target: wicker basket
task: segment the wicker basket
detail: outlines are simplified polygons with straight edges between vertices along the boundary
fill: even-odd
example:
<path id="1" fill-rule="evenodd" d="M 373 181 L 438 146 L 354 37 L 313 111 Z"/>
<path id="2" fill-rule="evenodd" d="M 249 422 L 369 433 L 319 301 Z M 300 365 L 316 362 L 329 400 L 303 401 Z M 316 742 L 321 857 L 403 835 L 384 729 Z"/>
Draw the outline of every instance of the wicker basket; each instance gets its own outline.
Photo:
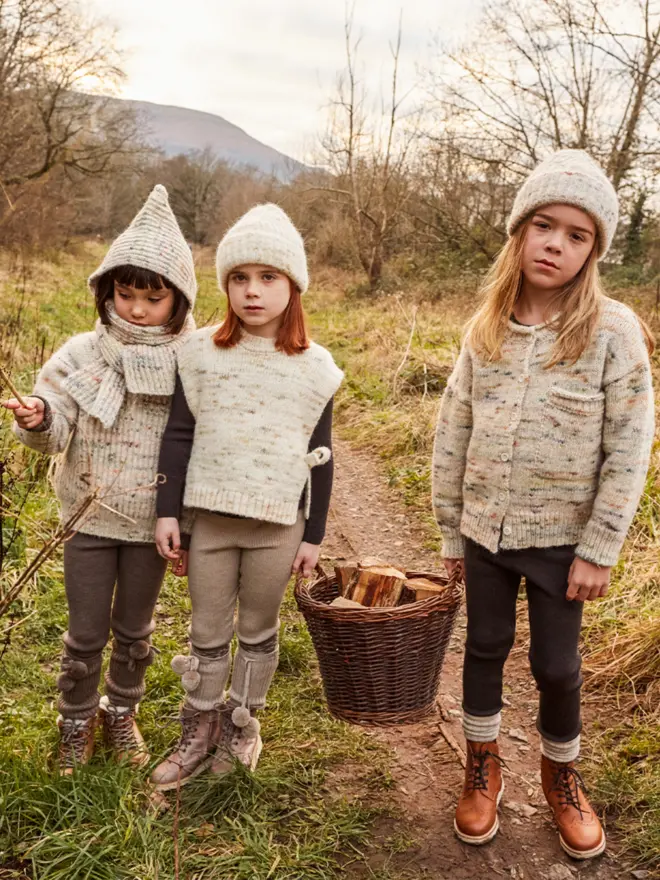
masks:
<path id="1" fill-rule="evenodd" d="M 450 587 L 447 592 L 427 599 L 391 608 L 350 609 L 331 607 L 329 603 L 340 594 L 336 579 L 319 571 L 318 577 L 308 584 L 299 579 L 294 590 L 297 604 L 306 621 L 317 655 L 329 709 L 337 718 L 356 724 L 385 726 L 419 721 L 433 711 L 443 661 L 461 599 L 462 589 L 456 580 L 424 572 L 407 572 L 407 578 L 424 577 Z"/>

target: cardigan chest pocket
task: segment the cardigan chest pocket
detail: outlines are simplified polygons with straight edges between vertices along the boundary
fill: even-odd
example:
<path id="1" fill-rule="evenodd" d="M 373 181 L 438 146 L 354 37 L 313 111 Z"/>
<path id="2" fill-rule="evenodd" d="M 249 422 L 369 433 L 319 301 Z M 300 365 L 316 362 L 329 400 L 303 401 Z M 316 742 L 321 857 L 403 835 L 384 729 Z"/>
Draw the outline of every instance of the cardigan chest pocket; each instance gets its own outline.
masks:
<path id="1" fill-rule="evenodd" d="M 562 493 L 562 485 L 568 485 L 580 495 L 584 492 L 591 494 L 595 490 L 602 457 L 602 435 L 605 403 L 603 391 L 591 396 L 553 386 L 542 409 L 539 436 L 535 458 L 537 475 L 546 490 L 552 486 L 560 498 L 570 499 Z"/>

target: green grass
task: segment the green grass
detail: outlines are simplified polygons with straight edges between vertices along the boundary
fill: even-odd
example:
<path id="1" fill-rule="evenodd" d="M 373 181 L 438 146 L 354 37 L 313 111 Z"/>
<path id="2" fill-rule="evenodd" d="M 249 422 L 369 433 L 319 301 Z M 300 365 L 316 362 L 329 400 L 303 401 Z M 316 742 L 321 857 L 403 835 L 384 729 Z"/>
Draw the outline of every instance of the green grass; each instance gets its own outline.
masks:
<path id="1" fill-rule="evenodd" d="M 240 773 L 220 781 L 201 780 L 181 793 L 178 840 L 181 878 L 274 878 L 334 878 L 355 859 L 371 877 L 394 878 L 387 867 L 374 871 L 365 866 L 379 806 L 388 810 L 388 757 L 357 730 L 331 720 L 325 711 L 309 638 L 289 600 L 283 618 L 282 660 L 263 721 L 266 749 L 255 778 Z M 160 814 L 149 811 L 144 778 L 98 758 L 73 780 L 61 780 L 53 774 L 51 757 L 56 740 L 53 684 L 66 616 L 59 559 L 54 559 L 17 604 L 12 643 L 0 665 L 0 864 L 24 864 L 33 878 L 174 878 L 173 810 Z M 476 304 L 472 290 L 459 283 L 394 295 L 344 295 L 346 278 L 339 284 L 326 272 L 321 286 L 304 297 L 315 339 L 330 348 L 347 375 L 336 402 L 340 434 L 380 457 L 392 488 L 415 516 L 427 523 L 427 546 L 440 548 L 430 513 L 430 460 L 437 405 L 460 343 L 460 328 Z M 642 504 L 607 600 L 588 607 L 585 634 L 589 693 L 602 693 L 608 707 L 618 701 L 617 726 L 586 739 L 594 795 L 642 863 L 658 866 L 660 766 L 658 746 L 658 631 L 660 584 L 658 573 L 660 486 L 656 457 Z M 83 245 L 76 254 L 51 254 L 21 276 L 0 265 L 0 347 L 22 389 L 29 389 L 35 368 L 66 336 L 92 327 L 95 313 L 84 279 L 100 260 L 102 247 Z M 161 600 L 156 645 L 162 652 L 148 674 L 148 695 L 141 708 L 142 725 L 156 761 L 174 743 L 180 690 L 166 660 L 184 644 L 188 610 L 184 587 L 169 580 Z M 21 521 L 29 526 L 30 542 L 19 534 L 6 563 L 14 571 L 55 520 L 56 508 L 44 485 L 45 470 L 38 457 L 14 452 L 13 471 L 38 482 L 39 490 L 28 499 Z M 222 306 L 210 265 L 201 268 L 197 316 L 202 324 Z M 392 855 L 412 845 L 404 826 L 396 838 L 378 843 Z M 654 292 L 636 288 L 634 307 L 649 315 Z M 0 460 L 13 445 L 4 416 L 0 420 Z"/>

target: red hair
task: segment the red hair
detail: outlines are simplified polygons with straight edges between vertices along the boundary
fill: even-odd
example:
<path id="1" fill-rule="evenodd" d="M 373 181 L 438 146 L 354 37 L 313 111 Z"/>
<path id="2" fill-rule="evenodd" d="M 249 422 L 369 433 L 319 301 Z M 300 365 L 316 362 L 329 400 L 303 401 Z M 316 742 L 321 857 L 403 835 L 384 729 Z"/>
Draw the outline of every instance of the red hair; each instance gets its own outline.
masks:
<path id="1" fill-rule="evenodd" d="M 309 349 L 310 343 L 300 293 L 294 282 L 289 279 L 291 290 L 290 300 L 284 312 L 284 317 L 276 338 L 275 346 L 277 350 L 281 351 L 288 355 L 299 354 Z M 232 308 L 228 298 L 227 313 L 223 322 L 213 336 L 214 343 L 219 347 L 228 348 L 236 346 L 242 337 L 243 324 Z"/>

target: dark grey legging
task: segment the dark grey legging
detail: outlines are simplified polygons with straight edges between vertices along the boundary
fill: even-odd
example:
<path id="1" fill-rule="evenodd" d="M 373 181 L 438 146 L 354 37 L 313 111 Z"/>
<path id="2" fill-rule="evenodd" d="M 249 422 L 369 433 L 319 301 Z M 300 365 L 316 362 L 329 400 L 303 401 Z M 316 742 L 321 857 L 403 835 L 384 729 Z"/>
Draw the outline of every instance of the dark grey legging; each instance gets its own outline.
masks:
<path id="1" fill-rule="evenodd" d="M 569 570 L 575 556 L 575 546 L 500 551 L 495 554 L 468 539 L 465 552 L 466 597 L 468 621 L 463 676 L 463 709 L 471 715 L 485 717 L 497 714 L 502 709 L 502 687 L 503 667 L 514 641 L 516 616 L 516 604 L 521 578 L 525 576 L 530 626 L 530 666 L 540 692 L 540 705 L 537 727 L 546 739 L 562 742 L 572 741 L 580 732 L 580 714 L 581 662 L 578 649 L 583 603 L 565 599 Z"/>
<path id="2" fill-rule="evenodd" d="M 58 686 L 61 691 L 59 710 L 67 718 L 88 718 L 96 713 L 99 699 L 98 690 L 102 652 L 112 628 L 114 639 L 109 669 L 106 677 L 106 692 L 112 704 L 133 707 L 143 694 L 145 671 L 152 659 L 150 637 L 154 627 L 152 616 L 161 587 L 167 564 L 157 553 L 155 544 L 134 544 L 78 533 L 64 545 L 64 578 L 69 611 L 69 625 L 64 637 L 65 646 Z"/>

